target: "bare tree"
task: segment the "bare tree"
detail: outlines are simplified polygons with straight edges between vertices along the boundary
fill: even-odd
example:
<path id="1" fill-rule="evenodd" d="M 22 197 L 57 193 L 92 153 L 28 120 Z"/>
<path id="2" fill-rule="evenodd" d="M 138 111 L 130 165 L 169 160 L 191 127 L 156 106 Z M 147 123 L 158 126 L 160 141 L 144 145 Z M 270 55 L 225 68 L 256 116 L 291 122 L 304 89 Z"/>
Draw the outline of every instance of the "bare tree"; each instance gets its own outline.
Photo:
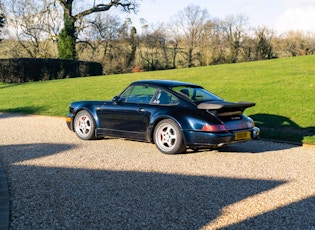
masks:
<path id="1" fill-rule="evenodd" d="M 197 58 L 200 66 L 204 66 L 212 64 L 214 59 L 214 50 L 219 48 L 219 41 L 217 38 L 216 30 L 217 26 L 214 20 L 208 20 L 204 25 L 203 32 L 202 32 L 199 46 L 199 50 L 197 54 Z"/>
<path id="2" fill-rule="evenodd" d="M 118 34 L 123 26 L 120 21 L 118 17 L 113 17 L 115 16 L 109 15 L 97 14 L 96 17 L 90 20 L 86 23 L 88 27 L 87 29 L 81 31 L 78 37 L 79 49 L 79 54 L 83 53 L 81 59 L 85 59 L 89 60 L 93 59 L 103 63 L 105 63 L 107 59 L 110 59 L 111 51 L 113 48 L 120 35 Z"/>
<path id="3" fill-rule="evenodd" d="M 141 36 L 141 46 L 139 49 L 139 53 L 142 63 L 144 69 L 149 71 L 161 69 L 168 69 L 170 64 L 168 55 L 167 38 L 165 31 L 166 29 L 162 23 L 155 28 L 152 29 L 152 31 L 147 28 L 146 33 Z"/>
<path id="4" fill-rule="evenodd" d="M 196 57 L 196 51 L 199 46 L 205 23 L 208 21 L 208 13 L 206 9 L 202 9 L 198 6 L 193 5 L 189 5 L 177 14 L 175 18 L 175 23 L 179 30 L 182 34 L 183 38 L 183 46 L 185 47 L 185 51 L 183 53 L 185 57 L 188 67 L 193 67 Z"/>
<path id="5" fill-rule="evenodd" d="M 227 58 L 228 62 L 233 63 L 234 63 L 238 62 L 238 58 L 240 51 L 242 47 L 242 40 L 244 36 L 246 31 L 245 27 L 248 23 L 248 18 L 243 15 L 239 15 L 235 16 L 228 16 L 223 20 L 221 21 L 222 31 L 224 32 L 226 43 L 228 47 L 227 47 L 229 50 L 229 54 Z"/>
<path id="6" fill-rule="evenodd" d="M 181 49 L 180 48 L 181 32 L 180 34 L 179 29 L 175 24 L 169 23 L 167 26 L 168 30 L 167 31 L 167 42 L 168 52 L 170 64 L 170 68 L 175 69 L 177 66 L 177 57 Z"/>
<path id="7" fill-rule="evenodd" d="M 1 28 L 3 28 L 5 24 L 6 19 L 2 5 L 2 3 L 0 0 L 0 36 L 1 36 L 1 32 L 2 34 Z M 0 42 L 2 40 L 1 37 L 0 38 Z"/>
<path id="8" fill-rule="evenodd" d="M 81 20 L 85 17 L 94 13 L 99 12 L 107 11 L 114 7 L 119 8 L 123 11 L 128 12 L 135 11 L 138 5 L 135 0 L 120 0 L 98 1 L 86 1 L 64 0 L 54 0 L 59 2 L 63 10 L 64 14 L 64 27 L 61 32 L 59 38 L 59 54 L 60 58 L 75 59 L 77 56 L 75 46 L 78 32 L 76 29 L 76 23 Z"/>
<path id="9" fill-rule="evenodd" d="M 280 46 L 280 50 L 282 50 L 282 55 L 287 56 L 295 56 L 312 54 L 314 51 L 314 40 L 310 34 L 304 33 L 300 31 L 289 31 L 287 32 L 281 36 L 281 39 L 277 39 L 278 41 L 278 46 Z"/>
<path id="10" fill-rule="evenodd" d="M 211 54 L 211 64 L 221 64 L 226 63 L 226 59 L 227 47 L 225 39 L 224 29 L 223 31 L 221 20 L 217 18 L 216 18 L 212 21 L 211 28 L 211 32 L 210 30 L 211 36 L 210 46 Z"/>
<path id="11" fill-rule="evenodd" d="M 122 23 L 119 17 L 100 13 L 85 23 L 87 28 L 81 31 L 78 37 L 78 55 L 81 60 L 93 60 L 103 64 L 104 73 L 122 73 L 130 71 L 132 69 L 135 59 L 136 51 L 139 42 L 136 29 L 131 26 L 131 20 L 129 19 Z"/>
<path id="12" fill-rule="evenodd" d="M 41 1 L 37 0 L 5 0 L 7 7 L 10 11 L 11 14 L 10 21 L 11 28 L 14 28 L 15 33 L 15 37 L 19 42 L 20 46 L 27 51 L 27 56 L 36 57 L 48 56 L 39 50 L 47 50 L 47 41 L 58 41 L 58 54 L 60 58 L 74 59 L 77 57 L 76 48 L 76 43 L 81 32 L 88 25 L 84 19 L 93 14 L 98 12 L 107 11 L 113 8 L 121 9 L 126 12 L 135 11 L 138 5 L 137 5 L 135 0 L 110 0 L 106 1 L 96 0 L 92 1 L 84 0 L 45 0 Z"/>
<path id="13" fill-rule="evenodd" d="M 27 53 L 20 52 L 22 51 L 18 49 L 15 49 L 16 53 L 15 56 L 27 56 L 36 58 L 39 57 L 52 57 L 53 55 L 50 51 L 52 48 L 52 41 L 56 40 L 59 30 L 58 16 L 58 11 L 55 6 L 44 0 L 38 3 L 35 7 L 32 0 L 13 0 L 11 1 L 7 1 L 7 6 L 10 10 L 10 17 L 8 18 L 8 22 L 10 29 L 10 36 L 18 41 L 19 47 Z"/>
<path id="14" fill-rule="evenodd" d="M 274 32 L 265 27 L 260 27 L 256 30 L 255 35 L 256 35 L 255 42 L 256 45 L 255 50 L 255 60 L 260 60 L 271 59 L 273 55 L 273 53 L 272 40 L 274 36 Z"/>

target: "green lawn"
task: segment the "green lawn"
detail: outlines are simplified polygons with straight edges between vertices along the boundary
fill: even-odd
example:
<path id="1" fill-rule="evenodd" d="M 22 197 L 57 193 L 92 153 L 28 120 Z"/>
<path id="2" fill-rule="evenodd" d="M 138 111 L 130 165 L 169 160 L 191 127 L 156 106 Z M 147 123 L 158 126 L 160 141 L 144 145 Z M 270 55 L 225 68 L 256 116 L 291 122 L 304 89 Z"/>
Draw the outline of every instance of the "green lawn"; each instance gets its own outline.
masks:
<path id="1" fill-rule="evenodd" d="M 256 106 L 245 111 L 246 114 L 251 116 L 262 129 L 262 137 L 304 143 L 315 144 L 315 55 L 298 57 L 268 60 L 255 62 L 213 66 L 174 70 L 138 73 L 81 78 L 17 84 L 0 84 L 0 111 L 58 116 L 64 116 L 68 111 L 68 105 L 73 101 L 78 100 L 101 99 L 110 99 L 121 91 L 132 81 L 142 79 L 167 79 L 185 81 L 199 84 L 223 98 L 230 101 L 251 101 L 256 102 Z"/>

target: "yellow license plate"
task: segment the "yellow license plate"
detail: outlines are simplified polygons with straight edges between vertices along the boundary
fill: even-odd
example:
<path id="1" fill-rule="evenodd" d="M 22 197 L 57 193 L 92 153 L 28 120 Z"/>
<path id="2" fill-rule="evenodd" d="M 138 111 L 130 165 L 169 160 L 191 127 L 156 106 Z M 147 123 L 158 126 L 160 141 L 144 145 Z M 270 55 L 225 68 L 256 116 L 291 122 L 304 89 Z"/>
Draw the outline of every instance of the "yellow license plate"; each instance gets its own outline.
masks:
<path id="1" fill-rule="evenodd" d="M 244 132 L 236 132 L 235 135 L 235 140 L 241 140 L 250 139 L 251 137 L 251 133 L 248 131 Z"/>

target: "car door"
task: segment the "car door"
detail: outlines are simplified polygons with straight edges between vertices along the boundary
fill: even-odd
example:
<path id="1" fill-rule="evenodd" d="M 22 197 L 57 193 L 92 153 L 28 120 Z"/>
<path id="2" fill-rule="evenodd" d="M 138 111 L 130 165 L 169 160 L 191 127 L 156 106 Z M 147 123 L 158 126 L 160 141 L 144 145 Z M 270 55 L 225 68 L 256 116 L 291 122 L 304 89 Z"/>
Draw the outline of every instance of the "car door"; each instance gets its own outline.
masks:
<path id="1" fill-rule="evenodd" d="M 101 110 L 101 127 L 104 134 L 111 136 L 125 137 L 126 138 L 141 140 L 146 140 L 146 133 L 150 120 L 151 113 L 150 112 L 150 102 L 152 98 L 156 92 L 156 88 L 143 85 L 134 85 L 125 90 L 116 101 L 111 102 L 104 105 Z"/>

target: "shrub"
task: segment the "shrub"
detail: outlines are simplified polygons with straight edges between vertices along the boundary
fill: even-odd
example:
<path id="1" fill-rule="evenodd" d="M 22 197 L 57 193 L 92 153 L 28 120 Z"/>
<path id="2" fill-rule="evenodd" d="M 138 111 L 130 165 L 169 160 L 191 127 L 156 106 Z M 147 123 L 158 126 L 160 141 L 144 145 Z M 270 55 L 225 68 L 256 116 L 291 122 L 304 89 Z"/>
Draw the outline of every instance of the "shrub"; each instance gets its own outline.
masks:
<path id="1" fill-rule="evenodd" d="M 15 59 L 0 59 L 0 81 L 8 83 L 20 83 L 34 81 L 38 81 L 58 79 L 101 75 L 102 73 L 102 66 L 100 63 L 92 62 L 86 62 L 75 60 L 53 59 L 46 59 L 24 58 L 19 58 Z"/>
<path id="2" fill-rule="evenodd" d="M 138 65 L 137 65 L 132 69 L 132 73 L 143 72 L 145 71 Z"/>

